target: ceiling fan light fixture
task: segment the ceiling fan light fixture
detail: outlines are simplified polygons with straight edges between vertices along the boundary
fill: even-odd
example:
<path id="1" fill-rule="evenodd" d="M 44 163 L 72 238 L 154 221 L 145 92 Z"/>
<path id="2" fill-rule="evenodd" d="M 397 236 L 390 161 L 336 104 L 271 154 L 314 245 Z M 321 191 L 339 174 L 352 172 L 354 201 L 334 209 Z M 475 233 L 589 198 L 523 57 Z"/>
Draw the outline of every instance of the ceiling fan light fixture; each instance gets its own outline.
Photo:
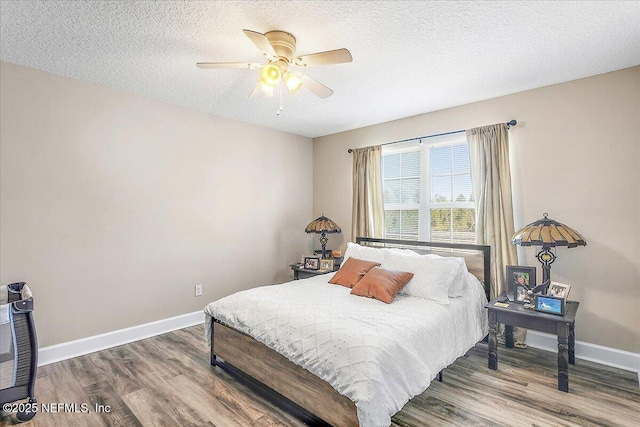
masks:
<path id="1" fill-rule="evenodd" d="M 274 63 L 267 63 L 262 67 L 260 75 L 260 81 L 266 85 L 273 87 L 277 86 L 281 79 L 282 75 L 281 69 Z"/>
<path id="2" fill-rule="evenodd" d="M 303 55 L 296 55 L 296 38 L 291 34 L 280 30 L 270 31 L 264 34 L 244 28 L 243 32 L 258 49 L 267 60 L 266 64 L 241 62 L 199 62 L 195 64 L 200 68 L 207 69 L 215 68 L 232 69 L 259 69 L 260 75 L 259 81 L 249 97 L 254 98 L 264 94 L 273 97 L 274 89 L 284 81 L 290 94 L 294 94 L 303 84 L 311 93 L 323 99 L 333 95 L 333 90 L 303 73 L 298 71 L 290 72 L 288 67 L 307 67 L 333 64 L 348 63 L 353 61 L 351 54 L 347 49 L 343 48 Z"/>
<path id="3" fill-rule="evenodd" d="M 262 90 L 262 92 L 269 96 L 273 96 L 274 92 L 274 87 L 264 83 L 261 79 L 257 84 L 257 87 Z"/>
<path id="4" fill-rule="evenodd" d="M 295 93 L 301 86 L 303 82 L 301 78 L 297 73 L 294 73 L 287 71 L 283 74 L 283 79 L 287 87 L 290 95 L 291 94 Z"/>

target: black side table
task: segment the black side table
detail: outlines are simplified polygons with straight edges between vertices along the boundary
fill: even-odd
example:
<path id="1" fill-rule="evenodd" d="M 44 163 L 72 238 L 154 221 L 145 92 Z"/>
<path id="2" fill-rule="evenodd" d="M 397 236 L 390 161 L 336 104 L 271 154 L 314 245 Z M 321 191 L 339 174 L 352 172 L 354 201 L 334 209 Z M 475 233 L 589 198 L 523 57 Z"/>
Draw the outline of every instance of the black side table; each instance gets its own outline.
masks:
<path id="1" fill-rule="evenodd" d="M 315 276 L 330 273 L 336 271 L 336 269 L 334 266 L 334 270 L 312 270 L 303 268 L 300 264 L 290 264 L 290 268 L 291 268 L 294 274 L 294 280 L 304 279 Z"/>
<path id="2" fill-rule="evenodd" d="M 507 307 L 499 307 L 494 304 L 506 299 L 504 294 L 484 305 L 488 309 L 489 329 L 488 344 L 489 348 L 488 357 L 488 368 L 496 371 L 498 366 L 497 345 L 497 339 L 498 323 L 503 323 L 505 327 L 505 346 L 510 348 L 514 346 L 513 325 L 541 332 L 551 333 L 557 336 L 558 344 L 558 390 L 568 392 L 568 384 L 569 380 L 568 371 L 568 364 L 575 364 L 575 319 L 580 302 L 574 301 L 565 301 L 565 315 L 561 316 L 539 312 L 532 309 L 525 309 L 522 304 L 506 301 Z"/>

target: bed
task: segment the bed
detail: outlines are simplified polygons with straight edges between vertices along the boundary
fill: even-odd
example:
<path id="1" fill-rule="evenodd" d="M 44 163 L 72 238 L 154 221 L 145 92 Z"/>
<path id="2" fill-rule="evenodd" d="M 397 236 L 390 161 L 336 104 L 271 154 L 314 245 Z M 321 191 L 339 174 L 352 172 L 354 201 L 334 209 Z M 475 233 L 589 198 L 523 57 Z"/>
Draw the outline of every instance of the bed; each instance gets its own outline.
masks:
<path id="1" fill-rule="evenodd" d="M 349 288 L 328 283 L 334 274 L 327 274 L 277 285 L 264 286 L 236 293 L 209 304 L 205 309 L 205 332 L 211 348 L 211 364 L 221 368 L 246 382 L 262 395 L 307 421 L 319 425 L 373 427 L 390 425 L 392 415 L 403 407 L 409 399 L 423 392 L 437 375 L 487 335 L 487 318 L 484 306 L 489 296 L 490 271 L 488 267 L 491 249 L 487 246 L 450 244 L 382 239 L 358 238 L 356 244 L 348 247 L 345 257 L 367 254 L 385 267 L 398 267 L 391 261 L 412 262 L 420 254 L 420 263 L 426 258 L 456 257 L 465 267 L 456 295 L 445 301 L 417 297 L 404 289 L 389 304 L 373 299 L 351 295 Z"/>

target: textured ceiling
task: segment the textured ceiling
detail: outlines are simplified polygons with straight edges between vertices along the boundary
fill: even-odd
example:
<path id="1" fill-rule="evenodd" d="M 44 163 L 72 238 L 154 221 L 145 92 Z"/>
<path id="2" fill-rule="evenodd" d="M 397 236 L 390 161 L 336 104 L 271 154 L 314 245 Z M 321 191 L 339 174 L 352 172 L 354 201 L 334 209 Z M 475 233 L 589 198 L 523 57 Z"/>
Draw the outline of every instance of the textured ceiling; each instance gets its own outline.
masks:
<path id="1" fill-rule="evenodd" d="M 310 137 L 325 135 L 615 70 L 640 64 L 640 1 L 581 2 L 577 1 L 536 2 L 412 1 L 189 1 L 185 2 L 119 1 L 0 1 L 1 60 L 10 62 L 220 115 Z M 352 51 L 353 63 L 310 68 L 305 73 L 334 89 L 336 94 L 323 101 L 305 90 L 283 97 L 284 112 L 278 117 L 279 98 L 248 99 L 258 77 L 259 70 L 227 69 L 204 70 L 196 68 L 196 61 L 237 61 L 262 62 L 259 51 L 242 32 L 244 28 L 262 32 L 279 29 L 296 35 L 299 55 L 345 47 Z"/>

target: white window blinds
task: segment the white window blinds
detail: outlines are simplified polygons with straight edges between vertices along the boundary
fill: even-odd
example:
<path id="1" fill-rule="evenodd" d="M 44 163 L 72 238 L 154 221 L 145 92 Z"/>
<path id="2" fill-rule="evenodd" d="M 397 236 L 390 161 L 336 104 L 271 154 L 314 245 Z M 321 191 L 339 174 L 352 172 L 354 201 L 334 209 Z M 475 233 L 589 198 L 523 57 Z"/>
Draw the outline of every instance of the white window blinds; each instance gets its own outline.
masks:
<path id="1" fill-rule="evenodd" d="M 468 148 L 464 133 L 431 138 L 420 144 L 416 141 L 383 147 L 383 155 L 382 159 L 386 238 L 458 243 L 475 243 L 475 211 L 472 190 Z"/>

